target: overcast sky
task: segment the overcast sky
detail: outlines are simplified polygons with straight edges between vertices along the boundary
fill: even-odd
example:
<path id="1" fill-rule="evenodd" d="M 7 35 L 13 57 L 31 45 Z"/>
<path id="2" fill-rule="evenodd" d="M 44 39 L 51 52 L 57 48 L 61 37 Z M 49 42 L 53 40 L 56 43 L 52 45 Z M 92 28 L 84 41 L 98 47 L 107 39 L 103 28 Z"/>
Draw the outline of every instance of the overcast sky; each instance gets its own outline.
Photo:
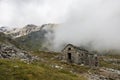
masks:
<path id="1" fill-rule="evenodd" d="M 54 42 L 56 44 L 55 47 L 61 46 L 57 44 L 68 43 L 72 43 L 78 45 L 84 45 L 88 44 L 98 49 L 120 49 L 120 0 L 0 0 L 0 26 L 18 27 L 22 27 L 27 24 L 34 24 L 39 25 L 49 23 L 56 23 L 61 24 L 61 27 L 57 28 L 55 31 L 55 37 L 56 35 Z"/>
<path id="2" fill-rule="evenodd" d="M 0 0 L 0 26 L 4 26 L 17 27 L 21 27 L 27 24 L 34 24 L 39 25 L 47 23 L 63 23 L 67 17 L 69 13 L 68 13 L 70 9 L 70 8 L 72 5 L 71 3 L 75 1 L 76 0 Z M 75 5 L 77 4 L 72 4 Z"/>

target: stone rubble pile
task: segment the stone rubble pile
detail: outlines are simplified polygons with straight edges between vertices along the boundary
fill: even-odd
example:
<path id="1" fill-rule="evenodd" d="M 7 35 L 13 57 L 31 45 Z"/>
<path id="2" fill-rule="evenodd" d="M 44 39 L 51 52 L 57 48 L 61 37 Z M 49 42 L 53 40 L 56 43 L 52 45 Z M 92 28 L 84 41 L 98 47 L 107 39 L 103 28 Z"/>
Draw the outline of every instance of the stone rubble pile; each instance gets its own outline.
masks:
<path id="1" fill-rule="evenodd" d="M 114 80 L 120 80 L 120 71 L 118 70 L 117 70 L 110 68 L 103 68 L 105 67 L 101 68 L 99 74 L 102 75 L 103 75 L 108 78 Z"/>
<path id="2" fill-rule="evenodd" d="M 105 68 L 106 71 L 107 69 L 107 71 L 115 73 L 120 75 L 120 70 L 116 70 L 111 68 Z"/>
<path id="3" fill-rule="evenodd" d="M 33 56 L 28 53 L 25 51 L 23 51 L 13 46 L 9 46 L 4 44 L 0 44 L 0 58 L 5 59 L 20 59 L 22 61 L 30 62 L 36 60 L 37 60 L 37 56 Z"/>

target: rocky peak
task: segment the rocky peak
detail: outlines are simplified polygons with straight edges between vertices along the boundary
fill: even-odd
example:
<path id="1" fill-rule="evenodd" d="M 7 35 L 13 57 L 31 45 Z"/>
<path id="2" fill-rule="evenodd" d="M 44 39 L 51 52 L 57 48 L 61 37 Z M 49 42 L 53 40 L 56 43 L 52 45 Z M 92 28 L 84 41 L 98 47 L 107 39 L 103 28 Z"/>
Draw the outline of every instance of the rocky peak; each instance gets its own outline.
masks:
<path id="1" fill-rule="evenodd" d="M 27 31 L 25 32 L 29 31 L 30 32 L 36 30 L 36 29 L 38 26 L 31 24 L 29 24 L 27 25 L 21 29 Z"/>
<path id="2" fill-rule="evenodd" d="M 25 27 L 18 29 L 15 28 L 7 33 L 7 34 L 13 36 L 11 37 L 15 38 L 19 37 L 24 36 L 32 32 L 37 31 L 38 27 L 38 26 L 31 24 L 26 25 Z"/>
<path id="3" fill-rule="evenodd" d="M 36 28 L 37 26 L 33 24 L 29 24 L 24 27 L 25 28 Z"/>

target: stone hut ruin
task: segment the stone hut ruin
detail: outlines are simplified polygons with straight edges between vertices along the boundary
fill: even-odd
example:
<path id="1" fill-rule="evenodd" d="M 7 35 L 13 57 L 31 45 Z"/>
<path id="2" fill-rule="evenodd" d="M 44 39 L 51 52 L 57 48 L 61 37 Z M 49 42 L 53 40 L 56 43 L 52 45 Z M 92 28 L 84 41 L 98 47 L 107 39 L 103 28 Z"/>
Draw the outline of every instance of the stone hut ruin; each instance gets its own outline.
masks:
<path id="1" fill-rule="evenodd" d="M 66 47 L 62 50 L 61 59 L 65 61 L 70 63 L 74 63 L 82 65 L 85 65 L 97 67 L 98 65 L 98 58 L 97 54 L 92 53 L 85 49 L 78 47 L 75 46 L 71 44 L 66 45 L 68 46 L 64 46 Z"/>

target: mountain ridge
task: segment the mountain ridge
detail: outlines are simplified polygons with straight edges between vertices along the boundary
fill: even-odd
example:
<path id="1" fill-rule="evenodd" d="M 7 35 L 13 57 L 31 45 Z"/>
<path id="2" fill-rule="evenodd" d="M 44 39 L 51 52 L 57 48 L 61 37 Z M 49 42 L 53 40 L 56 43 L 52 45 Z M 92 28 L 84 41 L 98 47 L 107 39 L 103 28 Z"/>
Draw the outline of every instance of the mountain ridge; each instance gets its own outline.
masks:
<path id="1" fill-rule="evenodd" d="M 12 38 L 16 38 L 27 35 L 32 32 L 38 31 L 42 29 L 47 29 L 47 28 L 51 29 L 49 28 L 53 29 L 53 26 L 57 26 L 57 24 L 54 24 L 50 23 L 48 24 L 44 24 L 40 26 L 39 26 L 32 24 L 28 24 L 21 28 L 15 28 L 9 29 L 6 27 L 0 27 L 0 32 L 2 32 L 6 34 L 7 35 L 11 36 Z"/>

